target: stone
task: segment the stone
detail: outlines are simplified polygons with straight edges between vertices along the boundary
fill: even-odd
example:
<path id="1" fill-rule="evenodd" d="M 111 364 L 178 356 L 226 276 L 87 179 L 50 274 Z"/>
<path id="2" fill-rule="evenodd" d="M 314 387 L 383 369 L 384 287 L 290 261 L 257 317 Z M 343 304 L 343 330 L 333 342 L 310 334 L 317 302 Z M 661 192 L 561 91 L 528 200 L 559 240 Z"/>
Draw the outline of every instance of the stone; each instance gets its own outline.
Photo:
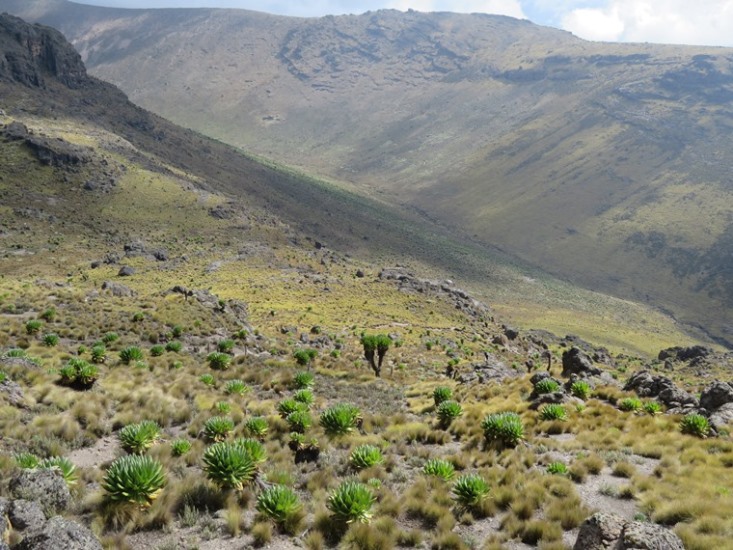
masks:
<path id="1" fill-rule="evenodd" d="M 506 325 L 502 328 L 504 329 L 504 334 L 508 339 L 513 341 L 519 337 L 519 331 L 515 328 Z"/>
<path id="2" fill-rule="evenodd" d="M 5 396 L 10 404 L 16 407 L 26 408 L 27 406 L 21 386 L 8 378 L 0 383 L 0 394 Z M 3 363 L 10 363 L 10 361 L 3 361 Z M 13 358 L 16 359 L 23 359 L 21 358 Z"/>
<path id="3" fill-rule="evenodd" d="M 733 403 L 726 403 L 714 411 L 709 418 L 709 422 L 713 427 L 718 434 L 723 430 L 730 430 L 729 425 L 733 420 Z"/>
<path id="4" fill-rule="evenodd" d="M 581 526 L 573 550 L 684 550 L 684 546 L 678 536 L 671 531 L 657 524 L 626 520 L 613 514 L 599 512 L 587 519 Z"/>
<path id="5" fill-rule="evenodd" d="M 600 368 L 594 366 L 589 356 L 577 347 L 572 347 L 571 349 L 564 352 L 562 356 L 562 366 L 563 364 L 562 376 L 567 377 L 576 374 L 582 377 L 597 376 L 601 375 L 602 371 Z"/>
<path id="6" fill-rule="evenodd" d="M 38 502 L 23 499 L 19 499 L 12 502 L 10 509 L 9 519 L 11 524 L 15 530 L 23 530 L 41 525 L 47 520 Z"/>
<path id="7" fill-rule="evenodd" d="M 720 381 L 715 381 L 704 389 L 701 394 L 700 401 L 700 407 L 712 412 L 729 403 L 733 403 L 733 388 L 730 384 Z"/>
<path id="8" fill-rule="evenodd" d="M 101 288 L 110 292 L 113 296 L 120 297 L 130 297 L 135 296 L 136 292 L 131 289 L 125 285 L 118 283 L 110 281 L 104 281 Z"/>
<path id="9" fill-rule="evenodd" d="M 10 525 L 8 521 L 8 515 L 10 507 L 10 502 L 8 499 L 0 497 L 0 541 L 6 540 L 6 536 L 9 531 Z"/>
<path id="10" fill-rule="evenodd" d="M 684 546 L 681 540 L 676 534 L 662 526 L 653 523 L 634 521 L 626 524 L 621 547 L 625 550 L 684 550 Z"/>
<path id="11" fill-rule="evenodd" d="M 18 544 L 14 546 L 14 550 L 104 550 L 101 544 L 88 528 L 74 521 L 55 516 L 40 527 L 32 531 Z"/>
<path id="12" fill-rule="evenodd" d="M 71 504 L 71 496 L 67 485 L 60 473 L 52 469 L 37 469 L 35 470 L 21 470 L 11 480 L 9 485 L 10 491 L 14 498 L 38 502 L 41 507 L 47 515 L 64 512 Z"/>
<path id="13" fill-rule="evenodd" d="M 713 353 L 713 349 L 698 345 L 697 345 L 696 346 L 684 347 L 673 347 L 662 350 L 659 353 L 658 358 L 661 362 L 670 359 L 681 361 L 687 361 L 698 358 L 707 356 Z"/>
<path id="14" fill-rule="evenodd" d="M 122 277 L 131 276 L 135 274 L 135 269 L 129 266 L 122 266 L 118 273 L 118 276 Z"/>
<path id="15" fill-rule="evenodd" d="M 359 278 L 363 278 L 365 277 L 365 273 L 362 269 L 358 269 L 355 274 L 356 277 Z"/>

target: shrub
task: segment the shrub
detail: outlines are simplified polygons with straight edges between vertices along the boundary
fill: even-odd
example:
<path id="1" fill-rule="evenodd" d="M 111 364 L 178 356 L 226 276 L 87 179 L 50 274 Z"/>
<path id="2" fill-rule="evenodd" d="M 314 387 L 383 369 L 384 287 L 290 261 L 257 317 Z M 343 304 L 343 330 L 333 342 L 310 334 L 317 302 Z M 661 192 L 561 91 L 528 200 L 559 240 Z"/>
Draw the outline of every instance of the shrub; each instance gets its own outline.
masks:
<path id="1" fill-rule="evenodd" d="M 436 408 L 443 402 L 448 400 L 452 398 L 453 393 L 451 387 L 442 386 L 438 386 L 433 391 L 433 397 Z"/>
<path id="2" fill-rule="evenodd" d="M 423 468 L 423 473 L 426 475 L 434 476 L 447 481 L 453 477 L 455 473 L 455 469 L 452 463 L 448 461 L 440 459 L 429 459 L 425 464 Z"/>
<path id="3" fill-rule="evenodd" d="M 323 411 L 320 416 L 319 422 L 328 435 L 343 435 L 349 433 L 360 424 L 361 419 L 359 407 L 349 404 L 338 404 Z"/>
<path id="4" fill-rule="evenodd" d="M 14 460 L 19 467 L 25 469 L 33 469 L 37 468 L 41 460 L 35 455 L 33 453 L 24 452 L 13 455 Z"/>
<path id="5" fill-rule="evenodd" d="M 204 468 L 207 478 L 223 488 L 240 490 L 252 479 L 256 472 L 257 467 L 254 461 L 244 448 L 228 442 L 218 442 L 205 449 L 203 457 Z"/>
<path id="6" fill-rule="evenodd" d="M 231 380 L 225 385 L 224 390 L 227 394 L 243 395 L 251 390 L 241 379 L 235 379 Z"/>
<path id="7" fill-rule="evenodd" d="M 138 323 L 136 322 L 141 322 L 143 321 L 145 317 L 143 312 L 135 312 L 132 317 L 132 321 Z"/>
<path id="8" fill-rule="evenodd" d="M 229 353 L 233 350 L 235 343 L 232 339 L 225 339 L 218 342 L 217 347 L 218 351 L 222 353 Z"/>
<path id="9" fill-rule="evenodd" d="M 207 373 L 200 376 L 199 379 L 201 382 L 208 386 L 214 386 L 215 384 L 215 380 L 213 375 Z"/>
<path id="10" fill-rule="evenodd" d="M 302 506 L 298 497 L 292 489 L 282 485 L 272 485 L 261 492 L 257 498 L 256 508 L 258 512 L 272 520 L 278 524 L 285 524 L 299 512 Z"/>
<path id="11" fill-rule="evenodd" d="M 127 425 L 118 434 L 123 449 L 130 453 L 137 454 L 142 454 L 156 442 L 160 439 L 160 428 L 158 424 L 153 421 L 146 420 L 139 423 Z"/>
<path id="12" fill-rule="evenodd" d="M 106 334 L 102 336 L 102 341 L 106 344 L 110 344 L 118 340 L 119 339 L 119 335 L 115 332 L 107 332 Z"/>
<path id="13" fill-rule="evenodd" d="M 203 431 L 206 438 L 212 441 L 222 441 L 228 437 L 234 430 L 234 423 L 231 418 L 220 416 L 214 416 L 206 421 L 204 425 Z"/>
<path id="14" fill-rule="evenodd" d="M 186 439 L 177 439 L 172 442 L 171 445 L 172 454 L 175 456 L 181 456 L 189 452 L 192 446 L 191 442 Z"/>
<path id="15" fill-rule="evenodd" d="M 314 384 L 314 375 L 310 372 L 305 371 L 301 371 L 296 373 L 293 379 L 294 389 L 302 389 L 311 388 Z"/>
<path id="16" fill-rule="evenodd" d="M 99 371 L 97 367 L 81 359 L 75 357 L 70 359 L 66 365 L 59 370 L 61 378 L 60 383 L 64 385 L 70 386 L 82 389 L 87 389 L 91 387 L 98 378 Z"/>
<path id="17" fill-rule="evenodd" d="M 210 368 L 217 370 L 224 370 L 228 369 L 231 361 L 231 356 L 225 353 L 219 352 L 211 352 L 207 357 L 207 361 Z"/>
<path id="18" fill-rule="evenodd" d="M 364 356 L 377 377 L 380 376 L 384 358 L 392 342 L 388 335 L 381 334 L 373 335 L 363 334 L 361 338 L 361 342 L 364 352 Z"/>
<path id="19" fill-rule="evenodd" d="M 534 385 L 534 389 L 537 394 L 545 394 L 552 393 L 556 392 L 560 390 L 560 386 L 556 380 L 550 378 L 546 378 L 539 381 Z"/>
<path id="20" fill-rule="evenodd" d="M 174 338 L 180 338 L 183 334 L 183 327 L 180 325 L 176 325 L 172 327 L 171 333 Z"/>
<path id="21" fill-rule="evenodd" d="M 215 402 L 214 408 L 217 412 L 223 414 L 227 414 L 231 412 L 231 406 L 228 402 L 224 401 L 220 401 L 216 403 Z"/>
<path id="22" fill-rule="evenodd" d="M 9 349 L 5 354 L 6 357 L 11 358 L 27 358 L 28 356 L 27 352 L 25 350 L 18 348 L 12 348 L 14 349 Z"/>
<path id="23" fill-rule="evenodd" d="M 384 460 L 381 450 L 376 446 L 366 444 L 355 447 L 349 456 L 349 461 L 355 469 L 360 470 L 368 468 L 382 463 Z"/>
<path id="24" fill-rule="evenodd" d="M 39 332 L 43 324 L 42 321 L 34 319 L 27 321 L 25 325 L 25 329 L 27 334 L 34 334 Z"/>
<path id="25" fill-rule="evenodd" d="M 452 496 L 461 508 L 472 508 L 478 505 L 484 499 L 489 495 L 490 488 L 487 482 L 481 476 L 474 474 L 467 474 L 458 478 L 454 484 L 452 490 Z"/>
<path id="26" fill-rule="evenodd" d="M 619 409 L 623 411 L 630 412 L 635 412 L 639 411 L 642 407 L 642 403 L 640 399 L 632 397 L 622 399 L 619 403 Z"/>
<path id="27" fill-rule="evenodd" d="M 143 358 L 143 352 L 139 347 L 135 346 L 130 346 L 123 349 L 119 352 L 119 356 L 121 361 L 126 364 L 130 364 L 132 362 L 141 361 Z"/>
<path id="28" fill-rule="evenodd" d="M 683 433 L 693 435 L 702 438 L 704 438 L 708 436 L 710 432 L 710 425 L 708 419 L 701 415 L 692 413 L 687 415 L 680 421 L 680 428 Z"/>
<path id="29" fill-rule="evenodd" d="M 253 417 L 245 422 L 245 428 L 248 433 L 253 436 L 262 439 L 265 437 L 268 431 L 268 423 L 266 419 L 262 417 Z"/>
<path id="30" fill-rule="evenodd" d="M 179 341 L 175 340 L 167 343 L 165 347 L 165 350 L 169 352 L 178 353 L 182 350 L 182 343 Z"/>
<path id="31" fill-rule="evenodd" d="M 441 427 L 446 428 L 449 426 L 454 419 L 459 417 L 463 414 L 463 410 L 460 404 L 452 400 L 448 400 L 441 402 L 437 409 L 437 414 Z"/>
<path id="32" fill-rule="evenodd" d="M 8 378 L 7 374 L 5 372 L 1 371 L 0 372 L 0 384 L 1 384 L 7 380 Z"/>
<path id="33" fill-rule="evenodd" d="M 161 463 L 148 456 L 129 455 L 121 457 L 114 461 L 106 473 L 102 486 L 111 502 L 128 502 L 145 506 L 149 506 L 165 485 L 165 477 Z"/>
<path id="34" fill-rule="evenodd" d="M 293 399 L 286 399 L 278 403 L 277 408 L 278 412 L 282 418 L 286 418 L 292 413 L 298 411 L 303 411 L 307 410 L 307 406 L 305 404 L 298 402 Z"/>
<path id="35" fill-rule="evenodd" d="M 572 395 L 583 400 L 585 400 L 589 397 L 591 392 L 591 388 L 588 382 L 581 380 L 572 383 L 570 390 Z"/>
<path id="36" fill-rule="evenodd" d="M 313 349 L 299 349 L 294 352 L 293 356 L 296 360 L 297 364 L 301 366 L 308 366 L 317 355 L 317 350 Z"/>
<path id="37" fill-rule="evenodd" d="M 364 523 L 368 523 L 371 518 L 371 509 L 376 499 L 371 490 L 365 485 L 356 481 L 348 480 L 343 482 L 334 490 L 329 495 L 327 502 L 327 506 L 336 520 L 345 523 L 359 522 Z"/>
<path id="38" fill-rule="evenodd" d="M 99 364 L 105 362 L 107 357 L 107 352 L 106 347 L 102 344 L 97 344 L 92 347 L 91 352 L 91 358 L 92 362 Z"/>
<path id="39" fill-rule="evenodd" d="M 481 426 L 483 430 L 485 438 L 489 443 L 496 442 L 503 446 L 509 447 L 513 447 L 520 443 L 524 438 L 524 428 L 520 417 L 516 413 L 510 412 L 489 414 L 482 422 Z"/>
<path id="40" fill-rule="evenodd" d="M 287 415 L 286 420 L 289 425 L 290 431 L 300 433 L 304 433 L 312 424 L 312 419 L 308 411 L 302 410 L 297 410 Z"/>
<path id="41" fill-rule="evenodd" d="M 564 406 L 560 404 L 546 404 L 540 411 L 540 418 L 543 420 L 556 420 L 563 421 L 567 420 L 567 412 Z"/>
<path id="42" fill-rule="evenodd" d="M 63 457 L 53 457 L 42 460 L 38 463 L 38 467 L 42 469 L 54 469 L 59 471 L 68 485 L 72 485 L 76 483 L 77 479 L 77 474 L 75 465 L 67 458 Z"/>
<path id="43" fill-rule="evenodd" d="M 293 397 L 294 400 L 300 403 L 302 403 L 308 406 L 312 405 L 314 401 L 314 397 L 313 392 L 307 389 L 303 389 L 296 392 Z"/>
<path id="44" fill-rule="evenodd" d="M 42 319 L 47 322 L 50 322 L 54 320 L 57 314 L 57 312 L 55 308 L 51 307 L 42 312 L 40 315 L 41 319 Z"/>
<path id="45" fill-rule="evenodd" d="M 648 401 L 643 404 L 643 409 L 646 413 L 650 415 L 654 415 L 661 414 L 662 410 L 661 406 L 658 402 L 654 401 Z"/>
<path id="46" fill-rule="evenodd" d="M 43 340 L 44 345 L 48 347 L 55 347 L 59 342 L 59 337 L 57 334 L 53 333 L 48 333 L 44 335 Z"/>
<path id="47" fill-rule="evenodd" d="M 559 461 L 554 461 L 547 465 L 546 470 L 548 473 L 558 475 L 567 475 L 569 472 L 567 465 L 563 462 Z"/>
<path id="48" fill-rule="evenodd" d="M 256 465 L 265 462 L 267 455 L 265 448 L 261 442 L 255 439 L 249 438 L 239 438 L 234 441 L 234 444 L 248 453 Z"/>

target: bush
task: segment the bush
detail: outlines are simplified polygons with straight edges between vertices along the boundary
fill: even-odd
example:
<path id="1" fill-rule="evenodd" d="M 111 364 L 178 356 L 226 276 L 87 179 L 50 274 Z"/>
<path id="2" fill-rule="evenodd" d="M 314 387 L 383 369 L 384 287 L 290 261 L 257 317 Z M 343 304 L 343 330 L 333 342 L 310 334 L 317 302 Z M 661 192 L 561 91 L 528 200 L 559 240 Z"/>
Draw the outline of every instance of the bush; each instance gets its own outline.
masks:
<path id="1" fill-rule="evenodd" d="M 225 353 L 219 352 L 212 352 L 207 356 L 207 360 L 209 367 L 215 370 L 225 370 L 229 368 L 231 360 L 231 356 Z"/>
<path id="2" fill-rule="evenodd" d="M 429 459 L 425 464 L 423 468 L 423 473 L 426 475 L 434 476 L 447 481 L 453 477 L 455 473 L 455 469 L 452 463 L 448 461 L 440 459 Z"/>
<path id="3" fill-rule="evenodd" d="M 181 456 L 189 452 L 192 446 L 191 442 L 186 439 L 176 439 L 171 444 L 171 451 L 174 456 Z"/>
<path id="4" fill-rule="evenodd" d="M 302 410 L 296 410 L 288 415 L 286 418 L 291 432 L 304 433 L 312 424 L 312 418 L 308 411 Z"/>
<path id="5" fill-rule="evenodd" d="M 349 480 L 343 482 L 334 490 L 330 494 L 327 501 L 327 506 L 336 520 L 345 523 L 359 522 L 364 523 L 368 523 L 371 518 L 371 509 L 376 499 L 370 489 L 365 485 L 356 481 Z"/>
<path id="6" fill-rule="evenodd" d="M 585 400 L 589 397 L 591 392 L 591 387 L 587 382 L 580 380 L 572 383 L 570 390 L 572 395 L 580 399 Z"/>
<path id="7" fill-rule="evenodd" d="M 130 453 L 137 454 L 142 454 L 156 442 L 160 439 L 160 428 L 158 424 L 153 421 L 146 420 L 139 423 L 127 425 L 118 434 L 123 449 Z"/>
<path id="8" fill-rule="evenodd" d="M 75 465 L 67 458 L 63 457 L 52 457 L 43 460 L 38 463 L 38 468 L 45 469 L 54 469 L 59 471 L 68 485 L 72 485 L 75 484 L 78 478 Z"/>
<path id="9" fill-rule="evenodd" d="M 658 402 L 654 401 L 649 401 L 644 403 L 643 409 L 647 414 L 652 415 L 656 415 L 661 414 L 662 410 L 661 406 Z"/>
<path id="10" fill-rule="evenodd" d="M 234 441 L 234 444 L 245 451 L 252 459 L 256 465 L 265 462 L 267 455 L 265 448 L 261 442 L 255 439 L 249 438 L 240 438 Z"/>
<path id="11" fill-rule="evenodd" d="M 132 321 L 136 323 L 141 322 L 145 319 L 145 316 L 143 312 L 135 312 L 132 317 Z"/>
<path id="12" fill-rule="evenodd" d="M 148 456 L 129 455 L 121 457 L 114 461 L 106 473 L 102 486 L 106 493 L 109 500 L 113 502 L 129 502 L 145 506 L 149 506 L 165 485 L 166 480 L 161 463 Z"/>
<path id="13" fill-rule="evenodd" d="M 42 321 L 34 319 L 35 320 L 30 320 L 26 322 L 25 327 L 26 333 L 30 335 L 31 334 L 35 334 L 39 332 L 43 324 Z"/>
<path id="14" fill-rule="evenodd" d="M 212 441 L 222 441 L 228 437 L 233 431 L 235 426 L 233 421 L 231 418 L 220 416 L 214 416 L 206 421 L 204 425 L 203 431 L 206 438 Z"/>
<path id="15" fill-rule="evenodd" d="M 118 340 L 119 339 L 119 335 L 115 332 L 108 332 L 102 337 L 102 341 L 106 344 L 110 344 Z"/>
<path id="16" fill-rule="evenodd" d="M 41 319 L 42 319 L 47 322 L 50 322 L 54 320 L 57 314 L 57 312 L 55 308 L 51 307 L 42 312 L 40 315 Z"/>
<path id="17" fill-rule="evenodd" d="M 37 456 L 32 453 L 23 452 L 14 455 L 13 457 L 18 467 L 25 469 L 34 469 L 38 467 L 40 460 Z"/>
<path id="18" fill-rule="evenodd" d="M 182 350 L 182 343 L 179 341 L 175 340 L 167 343 L 165 347 L 165 350 L 169 352 L 178 353 Z"/>
<path id="19" fill-rule="evenodd" d="M 680 428 L 683 433 L 693 435 L 702 438 L 704 438 L 708 436 L 711 430 L 709 422 L 705 417 L 699 414 L 692 413 L 685 416 L 680 423 Z"/>
<path id="20" fill-rule="evenodd" d="M 636 412 L 642 409 L 642 403 L 640 399 L 632 397 L 622 399 L 619 403 L 619 409 L 623 411 L 630 412 Z"/>
<path id="21" fill-rule="evenodd" d="M 309 407 L 313 404 L 314 400 L 314 396 L 311 390 L 303 389 L 296 392 L 293 397 L 294 400 L 305 405 Z"/>
<path id="22" fill-rule="evenodd" d="M 43 340 L 44 345 L 48 347 L 54 347 L 58 345 L 59 341 L 59 337 L 57 334 L 53 333 L 48 333 L 44 335 Z"/>
<path id="23" fill-rule="evenodd" d="M 215 409 L 217 413 L 224 414 L 229 414 L 231 411 L 231 404 L 225 401 L 220 401 L 216 403 L 215 402 L 214 409 Z"/>
<path id="24" fill-rule="evenodd" d="M 72 357 L 67 364 L 58 371 L 61 377 L 60 383 L 64 385 L 75 387 L 79 389 L 87 389 L 91 387 L 98 378 L 99 368 L 77 357 Z"/>
<path id="25" fill-rule="evenodd" d="M 257 498 L 256 508 L 258 512 L 272 520 L 278 524 L 284 524 L 293 518 L 300 510 L 302 506 L 298 497 L 292 489 L 282 485 L 272 485 L 261 492 Z"/>
<path id="26" fill-rule="evenodd" d="M 218 351 L 222 353 L 231 353 L 234 347 L 235 343 L 232 339 L 226 339 L 218 342 L 217 347 Z"/>
<path id="27" fill-rule="evenodd" d="M 263 439 L 266 435 L 268 431 L 268 423 L 266 419 L 262 417 L 253 417 L 245 422 L 245 428 L 248 433 L 256 438 Z"/>
<path id="28" fill-rule="evenodd" d="M 199 379 L 201 382 L 208 386 L 214 386 L 215 384 L 215 380 L 213 375 L 207 373 L 200 376 Z"/>
<path id="29" fill-rule="evenodd" d="M 278 403 L 277 408 L 278 412 L 282 418 L 286 418 L 292 413 L 298 411 L 305 411 L 309 408 L 304 403 L 298 402 L 293 399 L 286 399 Z"/>
<path id="30" fill-rule="evenodd" d="M 183 334 L 184 328 L 180 325 L 174 325 L 171 331 L 171 335 L 175 338 L 180 338 Z"/>
<path id="31" fill-rule="evenodd" d="M 123 349 L 119 352 L 119 356 L 121 361 L 126 364 L 130 364 L 132 362 L 141 361 L 143 358 L 143 352 L 139 347 L 135 346 L 130 346 Z"/>
<path id="32" fill-rule="evenodd" d="M 319 422 L 328 435 L 343 435 L 349 433 L 361 423 L 360 410 L 356 406 L 349 404 L 338 404 L 323 411 L 320 416 Z"/>
<path id="33" fill-rule="evenodd" d="M 564 462 L 558 461 L 554 461 L 547 465 L 546 471 L 551 474 L 560 475 L 567 475 L 569 471 L 567 466 Z"/>
<path id="34" fill-rule="evenodd" d="M 437 414 L 441 427 L 447 428 L 455 418 L 462 416 L 463 410 L 460 404 L 452 400 L 445 400 L 437 407 Z"/>
<path id="35" fill-rule="evenodd" d="M 160 345 L 155 345 L 150 348 L 150 355 L 153 357 L 158 357 L 163 355 L 165 351 L 165 350 L 164 346 Z"/>
<path id="36" fill-rule="evenodd" d="M 91 358 L 92 362 L 97 364 L 104 363 L 107 357 L 107 352 L 106 347 L 102 344 L 97 344 L 92 347 L 91 352 Z"/>
<path id="37" fill-rule="evenodd" d="M 241 490 L 245 484 L 252 480 L 256 472 L 257 467 L 254 461 L 244 448 L 228 442 L 218 442 L 205 449 L 203 457 L 204 468 L 207 478 L 223 488 Z"/>
<path id="38" fill-rule="evenodd" d="M 443 402 L 448 400 L 452 398 L 453 392 L 451 388 L 443 386 L 438 386 L 433 391 L 433 397 L 436 408 Z"/>
<path id="39" fill-rule="evenodd" d="M 238 379 L 233 379 L 235 380 L 231 380 L 225 385 L 224 390 L 227 394 L 243 395 L 251 390 L 243 381 Z"/>
<path id="40" fill-rule="evenodd" d="M 294 352 L 293 356 L 296 360 L 297 364 L 301 366 L 308 366 L 317 355 L 317 350 L 313 349 L 299 349 Z"/>
<path id="41" fill-rule="evenodd" d="M 360 470 L 368 468 L 382 463 L 384 459 L 381 451 L 377 446 L 365 444 L 356 447 L 350 454 L 349 461 L 355 469 Z"/>
<path id="42" fill-rule="evenodd" d="M 545 394 L 552 393 L 556 392 L 560 390 L 560 386 L 556 380 L 550 378 L 546 378 L 539 381 L 534 385 L 534 389 L 536 394 Z"/>
<path id="43" fill-rule="evenodd" d="M 466 474 L 457 479 L 453 486 L 452 491 L 453 498 L 461 508 L 472 508 L 478 505 L 484 499 L 489 495 L 490 488 L 487 482 L 481 477 L 475 474 Z"/>
<path id="44" fill-rule="evenodd" d="M 481 426 L 483 430 L 486 440 L 490 443 L 496 442 L 505 447 L 514 447 L 520 443 L 524 438 L 524 428 L 520 417 L 516 413 L 510 412 L 489 414 L 482 422 Z"/>
<path id="45" fill-rule="evenodd" d="M 310 372 L 305 371 L 301 371 L 296 373 L 293 379 L 294 389 L 302 389 L 311 388 L 314 384 L 314 375 Z"/>
<path id="46" fill-rule="evenodd" d="M 546 404 L 540 411 L 540 418 L 543 420 L 548 420 L 552 421 L 555 420 L 563 421 L 567 420 L 567 412 L 564 406 L 560 404 Z"/>
<path id="47" fill-rule="evenodd" d="M 0 385 L 8 379 L 7 373 L 0 371 Z"/>

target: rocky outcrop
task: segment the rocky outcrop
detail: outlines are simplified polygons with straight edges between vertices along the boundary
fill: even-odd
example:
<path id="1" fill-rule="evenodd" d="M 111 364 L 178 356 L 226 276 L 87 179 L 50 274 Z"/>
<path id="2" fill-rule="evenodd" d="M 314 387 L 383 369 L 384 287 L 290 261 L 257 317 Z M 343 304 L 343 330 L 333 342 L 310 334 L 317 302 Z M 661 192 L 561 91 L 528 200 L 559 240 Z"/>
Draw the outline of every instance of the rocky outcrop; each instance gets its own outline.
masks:
<path id="1" fill-rule="evenodd" d="M 89 529 L 76 522 L 57 516 L 52 518 L 37 528 L 30 531 L 19 544 L 14 546 L 14 550 L 103 550 L 101 543 L 97 540 Z"/>
<path id="2" fill-rule="evenodd" d="M 38 502 L 23 499 L 19 499 L 12 502 L 10 508 L 9 519 L 11 524 L 15 530 L 23 530 L 43 524 L 47 520 Z"/>
<path id="3" fill-rule="evenodd" d="M 10 491 L 14 498 L 37 502 L 47 516 L 63 512 L 68 508 L 71 502 L 71 496 L 67 485 L 63 478 L 55 469 L 37 469 L 33 470 L 25 469 L 18 472 L 11 480 L 9 485 Z"/>
<path id="4" fill-rule="evenodd" d="M 676 409 L 688 407 L 698 407 L 699 403 L 695 397 L 687 392 L 677 387 L 672 380 L 663 376 L 654 374 L 647 370 L 643 370 L 636 373 L 628 380 L 623 389 L 626 391 L 634 391 L 641 397 L 654 397 L 670 409 Z"/>
<path id="5" fill-rule="evenodd" d="M 90 161 L 91 157 L 88 149 L 72 144 L 60 138 L 52 138 L 36 135 L 29 131 L 26 126 L 18 122 L 14 122 L 0 129 L 0 136 L 6 140 L 13 141 L 22 141 L 43 164 L 56 167 L 64 167 L 84 164 Z"/>
<path id="6" fill-rule="evenodd" d="M 665 528 L 656 524 L 626 520 L 616 515 L 604 513 L 596 513 L 582 524 L 574 546 L 574 550 L 684 550 L 684 545 L 677 535 Z"/>
<path id="7" fill-rule="evenodd" d="M 704 389 L 700 397 L 700 406 L 705 409 L 711 412 L 716 410 L 725 405 L 733 402 L 733 388 L 730 384 L 720 381 L 715 381 Z"/>
<path id="8" fill-rule="evenodd" d="M 110 281 L 104 281 L 101 288 L 109 292 L 114 296 L 119 297 L 131 297 L 136 295 L 135 291 L 123 284 Z"/>
<path id="9" fill-rule="evenodd" d="M 564 352 L 562 356 L 562 366 L 563 364 L 562 376 L 568 377 L 574 374 L 584 378 L 594 376 L 600 376 L 603 371 L 594 365 L 590 357 L 583 351 L 576 347 L 572 347 L 571 349 Z"/>
<path id="10" fill-rule="evenodd" d="M 705 357 L 713 353 L 713 349 L 698 345 L 697 345 L 696 346 L 684 347 L 680 347 L 678 346 L 665 349 L 660 351 L 658 357 L 659 361 L 664 361 L 670 359 L 678 361 L 688 361 L 699 358 Z"/>

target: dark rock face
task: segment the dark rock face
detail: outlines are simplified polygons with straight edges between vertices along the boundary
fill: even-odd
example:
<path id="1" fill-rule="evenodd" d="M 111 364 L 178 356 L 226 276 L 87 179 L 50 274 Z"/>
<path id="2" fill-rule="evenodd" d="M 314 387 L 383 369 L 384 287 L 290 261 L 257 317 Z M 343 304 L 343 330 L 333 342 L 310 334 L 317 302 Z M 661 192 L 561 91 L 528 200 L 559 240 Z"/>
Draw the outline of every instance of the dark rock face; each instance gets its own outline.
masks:
<path id="1" fill-rule="evenodd" d="M 680 361 L 689 361 L 698 358 L 705 357 L 713 353 L 713 349 L 698 345 L 697 345 L 696 346 L 686 347 L 674 347 L 661 350 L 657 358 L 662 361 L 669 359 Z"/>
<path id="2" fill-rule="evenodd" d="M 71 502 L 71 496 L 66 483 L 61 475 L 54 470 L 40 469 L 36 470 L 22 470 L 14 476 L 10 483 L 9 487 L 12 494 L 16 499 L 24 499 L 30 501 L 37 501 L 46 514 L 60 513 L 66 510 Z"/>
<path id="3" fill-rule="evenodd" d="M 684 545 L 677 535 L 663 527 L 652 523 L 646 523 L 626 520 L 616 515 L 604 513 L 596 513 L 582 524 L 574 546 L 574 550 L 684 550 Z"/>
<path id="4" fill-rule="evenodd" d="M 52 518 L 39 528 L 32 531 L 14 548 L 18 550 L 103 550 L 101 543 L 97 540 L 89 529 L 79 523 L 57 516 Z"/>
<path id="5" fill-rule="evenodd" d="M 700 406 L 705 409 L 712 412 L 729 403 L 733 403 L 733 388 L 730 384 L 720 381 L 715 381 L 703 390 L 700 399 Z"/>
<path id="6" fill-rule="evenodd" d="M 675 408 L 689 406 L 697 407 L 698 403 L 697 399 L 687 392 L 677 387 L 672 380 L 663 376 L 655 375 L 647 370 L 643 370 L 634 374 L 627 382 L 623 389 L 627 391 L 634 391 L 641 397 L 655 397 L 666 406 L 670 408 Z"/>
<path id="7" fill-rule="evenodd" d="M 592 361 L 588 355 L 575 346 L 569 350 L 565 351 L 562 356 L 562 363 L 563 365 L 562 376 L 567 377 L 573 374 L 583 377 L 598 376 L 603 372 L 600 368 L 594 366 Z"/>
<path id="8" fill-rule="evenodd" d="M 85 149 L 67 142 L 59 138 L 50 138 L 32 134 L 24 124 L 14 122 L 0 129 L 0 136 L 11 141 L 22 141 L 42 163 L 49 166 L 64 167 L 83 164 L 90 161 L 90 156 Z"/>

